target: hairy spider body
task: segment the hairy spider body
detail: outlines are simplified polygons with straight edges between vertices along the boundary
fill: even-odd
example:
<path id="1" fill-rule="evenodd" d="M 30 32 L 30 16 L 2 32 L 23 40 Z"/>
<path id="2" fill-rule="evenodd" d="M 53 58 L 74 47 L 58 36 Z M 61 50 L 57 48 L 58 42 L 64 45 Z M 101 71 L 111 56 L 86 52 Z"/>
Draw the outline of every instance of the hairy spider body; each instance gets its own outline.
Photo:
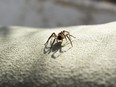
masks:
<path id="1" fill-rule="evenodd" d="M 57 38 L 58 40 L 62 40 L 64 38 L 62 36 L 58 36 Z"/>
<path id="2" fill-rule="evenodd" d="M 57 39 L 59 40 L 63 40 L 64 38 L 64 34 L 63 36 L 62 32 L 58 34 Z"/>
<path id="3" fill-rule="evenodd" d="M 64 42 L 63 41 L 63 39 L 66 39 L 67 42 L 67 38 L 70 42 L 71 46 L 74 46 L 72 44 L 71 37 L 76 38 L 74 36 L 70 35 L 70 33 L 69 32 L 64 30 L 65 31 L 61 31 L 60 34 L 59 32 L 57 36 L 55 33 L 50 34 L 52 35 L 50 36 L 45 44 L 46 47 L 49 41 L 52 37 L 54 38 L 53 42 L 51 44 L 51 49 L 54 44 L 55 40 L 57 40 L 57 42 L 60 41 Z"/>

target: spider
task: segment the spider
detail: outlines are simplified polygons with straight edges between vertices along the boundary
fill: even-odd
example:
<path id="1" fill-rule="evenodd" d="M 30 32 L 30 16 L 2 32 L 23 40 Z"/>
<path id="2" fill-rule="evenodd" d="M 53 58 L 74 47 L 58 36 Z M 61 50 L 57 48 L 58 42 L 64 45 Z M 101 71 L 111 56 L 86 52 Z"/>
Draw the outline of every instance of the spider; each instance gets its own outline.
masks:
<path id="1" fill-rule="evenodd" d="M 67 37 L 70 42 L 71 46 L 73 46 L 71 39 L 71 37 L 76 38 L 74 36 L 70 35 L 71 34 L 67 31 L 64 30 L 59 33 L 58 34 L 57 36 L 55 33 L 50 34 L 52 35 L 50 36 L 45 44 L 46 47 L 49 41 L 53 36 L 54 39 L 52 43 L 51 42 L 51 47 L 49 48 L 52 48 L 56 39 L 57 43 L 59 42 L 57 41 L 61 41 L 62 44 L 64 38 L 65 39 L 66 39 L 67 42 Z"/>

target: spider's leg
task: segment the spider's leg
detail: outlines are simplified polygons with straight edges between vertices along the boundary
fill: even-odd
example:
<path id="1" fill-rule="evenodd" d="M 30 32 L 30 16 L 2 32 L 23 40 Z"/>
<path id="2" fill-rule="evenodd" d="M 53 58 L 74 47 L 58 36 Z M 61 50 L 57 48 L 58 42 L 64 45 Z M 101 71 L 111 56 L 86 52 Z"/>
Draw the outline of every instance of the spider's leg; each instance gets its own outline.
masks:
<path id="1" fill-rule="evenodd" d="M 56 37 L 58 36 L 54 33 L 52 33 L 51 36 L 50 36 L 45 44 L 46 47 L 48 43 L 51 38 L 52 37 Z"/>
<path id="2" fill-rule="evenodd" d="M 64 37 L 66 40 L 67 41 L 66 35 L 63 33 L 65 32 L 62 33 Z"/>
<path id="3" fill-rule="evenodd" d="M 55 38 L 52 43 L 50 49 L 52 48 L 54 43 L 56 39 L 57 38 Z"/>
<path id="4" fill-rule="evenodd" d="M 69 34 L 69 32 L 64 30 L 63 29 L 64 34 L 65 32 Z"/>
<path id="5" fill-rule="evenodd" d="M 77 38 L 72 35 L 67 31 L 63 30 L 63 34 L 66 32 L 68 35 L 74 38 Z"/>
<path id="6" fill-rule="evenodd" d="M 69 36 L 72 36 L 70 37 L 77 38 L 75 37 L 74 36 L 69 34 Z"/>
<path id="7" fill-rule="evenodd" d="M 73 46 L 72 43 L 71 39 L 68 35 L 67 33 L 66 36 L 69 40 L 72 46 Z"/>

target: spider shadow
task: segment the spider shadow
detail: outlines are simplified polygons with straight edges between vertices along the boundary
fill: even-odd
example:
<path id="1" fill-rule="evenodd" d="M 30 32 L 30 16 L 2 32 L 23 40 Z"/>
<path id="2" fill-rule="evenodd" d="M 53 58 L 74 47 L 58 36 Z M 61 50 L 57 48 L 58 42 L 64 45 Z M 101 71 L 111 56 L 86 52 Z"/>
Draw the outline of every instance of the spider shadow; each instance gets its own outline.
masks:
<path id="1" fill-rule="evenodd" d="M 69 44 L 70 43 L 67 43 L 62 46 L 62 42 L 57 42 L 59 43 L 55 43 L 52 47 L 53 48 L 49 47 L 44 47 L 44 54 L 48 53 L 48 54 L 52 53 L 51 57 L 55 59 L 56 58 L 60 56 L 61 56 L 61 54 L 69 50 L 70 48 L 71 50 L 71 47 L 68 49 L 64 51 L 62 49 L 63 47 Z M 59 52 L 58 53 L 58 51 L 59 51 Z M 59 55 L 56 55 L 57 54 Z"/>

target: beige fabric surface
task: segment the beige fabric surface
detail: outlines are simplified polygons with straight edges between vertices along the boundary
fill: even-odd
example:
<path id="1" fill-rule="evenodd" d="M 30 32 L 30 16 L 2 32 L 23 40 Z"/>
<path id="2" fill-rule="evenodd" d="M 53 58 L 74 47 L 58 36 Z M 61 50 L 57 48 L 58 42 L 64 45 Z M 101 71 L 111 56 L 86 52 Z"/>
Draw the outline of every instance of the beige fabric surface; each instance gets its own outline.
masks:
<path id="1" fill-rule="evenodd" d="M 112 22 L 114 23 L 110 23 L 98 25 L 91 25 L 85 26 L 87 25 L 79 26 L 65 27 L 49 29 L 32 28 L 13 26 L 10 27 L 6 26 L 1 26 L 0 29 L 0 87 L 116 87 L 116 22 Z M 52 49 L 45 49 L 44 45 L 50 35 L 54 32 L 57 34 L 62 30 L 66 30 L 70 32 L 70 34 L 76 37 L 77 38 L 72 38 L 73 47 L 71 47 L 70 42 L 63 41 L 62 45 L 57 45 L 59 44 L 55 43 Z"/>

